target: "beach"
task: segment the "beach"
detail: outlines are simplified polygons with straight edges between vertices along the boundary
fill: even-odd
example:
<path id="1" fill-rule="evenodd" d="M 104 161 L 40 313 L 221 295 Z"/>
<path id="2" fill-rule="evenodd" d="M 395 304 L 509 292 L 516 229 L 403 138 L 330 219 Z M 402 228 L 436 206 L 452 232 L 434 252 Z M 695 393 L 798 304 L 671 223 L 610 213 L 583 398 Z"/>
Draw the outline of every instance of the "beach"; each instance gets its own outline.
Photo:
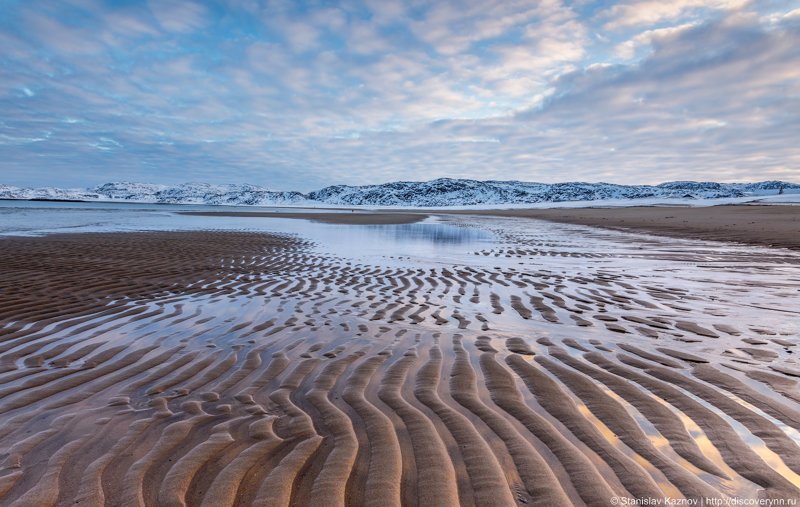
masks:
<path id="1" fill-rule="evenodd" d="M 152 230 L 93 230 L 0 238 L 0 505 L 371 505 L 542 505 L 613 505 L 636 499 L 800 499 L 800 256 L 796 206 L 723 206 L 710 208 L 656 208 L 394 212 L 291 212 L 137 211 L 136 221 L 153 218 Z"/>
<path id="2" fill-rule="evenodd" d="M 695 206 L 636 206 L 515 209 L 476 209 L 450 210 L 445 208 L 400 210 L 392 209 L 375 211 L 337 208 L 299 213 L 286 210 L 270 212 L 244 211 L 189 211 L 182 214 L 197 216 L 266 218 L 278 216 L 289 219 L 302 219 L 335 224 L 397 224 L 416 223 L 432 215 L 464 215 L 524 218 L 692 239 L 731 242 L 781 248 L 800 249 L 800 205 L 780 205 L 739 204 L 735 205 Z"/>
<path id="3" fill-rule="evenodd" d="M 458 213 L 476 213 L 481 215 L 531 218 L 558 222 L 642 232 L 684 238 L 735 242 L 784 248 L 800 249 L 800 205 L 768 205 L 746 204 L 742 205 L 699 206 L 639 206 L 562 208 L 462 211 Z"/>

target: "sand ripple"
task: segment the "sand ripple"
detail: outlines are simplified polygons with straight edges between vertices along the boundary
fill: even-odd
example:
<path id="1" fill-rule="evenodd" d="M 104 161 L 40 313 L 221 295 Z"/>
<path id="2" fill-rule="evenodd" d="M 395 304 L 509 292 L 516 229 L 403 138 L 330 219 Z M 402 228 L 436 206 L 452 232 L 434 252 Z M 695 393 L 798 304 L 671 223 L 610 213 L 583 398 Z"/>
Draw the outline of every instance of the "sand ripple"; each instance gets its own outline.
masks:
<path id="1" fill-rule="evenodd" d="M 4 505 L 373 505 L 608 505 L 612 497 L 740 497 L 797 498 L 800 494 L 800 396 L 795 351 L 800 339 L 783 311 L 796 292 L 798 258 L 789 254 L 765 260 L 741 250 L 732 257 L 713 252 L 659 249 L 651 256 L 622 243 L 629 268 L 617 266 L 622 253 L 582 252 L 551 238 L 507 234 L 503 247 L 477 252 L 473 264 L 368 263 L 325 255 L 295 237 L 248 233 L 212 232 L 94 234 L 2 239 L 0 249 L 0 502 Z M 689 260 L 714 264 L 742 283 L 727 286 L 698 272 L 676 284 L 677 269 Z M 741 317 L 761 305 L 777 310 L 759 321 Z"/>

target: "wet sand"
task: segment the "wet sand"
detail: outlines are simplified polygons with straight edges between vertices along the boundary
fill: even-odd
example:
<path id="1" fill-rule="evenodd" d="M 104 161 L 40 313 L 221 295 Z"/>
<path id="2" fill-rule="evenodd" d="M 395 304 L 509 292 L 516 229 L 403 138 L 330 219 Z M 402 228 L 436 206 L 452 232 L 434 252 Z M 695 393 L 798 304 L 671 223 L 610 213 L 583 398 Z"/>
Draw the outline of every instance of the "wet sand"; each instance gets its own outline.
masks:
<path id="1" fill-rule="evenodd" d="M 796 249 L 800 249 L 800 206 L 792 205 L 725 205 L 723 206 L 693 207 L 644 206 L 609 208 L 568 208 L 468 211 L 454 212 L 477 215 L 533 218 L 558 222 L 641 232 L 684 238 L 734 242 Z"/>
<path id="2" fill-rule="evenodd" d="M 184 215 L 214 217 L 254 217 L 303 219 L 332 224 L 347 224 L 376 225 L 417 223 L 432 215 L 461 215 L 530 218 L 556 222 L 662 235 L 680 238 L 732 242 L 773 247 L 800 249 L 800 205 L 722 205 L 703 207 L 641 206 L 601 208 L 502 209 L 492 210 L 405 210 L 328 212 L 324 211 L 303 213 L 290 212 L 220 211 L 199 211 L 179 212 Z"/>
<path id="3" fill-rule="evenodd" d="M 537 229 L 513 219 L 486 218 L 458 224 L 491 229 L 503 240 L 470 253 L 471 262 L 392 261 L 369 263 L 328 255 L 298 237 L 244 232 L 97 233 L 0 240 L 0 505 L 477 505 L 612 505 L 612 498 L 798 498 L 800 494 L 800 364 L 797 360 L 800 254 L 696 244 L 682 247 L 605 231 L 587 232 L 563 226 Z"/>

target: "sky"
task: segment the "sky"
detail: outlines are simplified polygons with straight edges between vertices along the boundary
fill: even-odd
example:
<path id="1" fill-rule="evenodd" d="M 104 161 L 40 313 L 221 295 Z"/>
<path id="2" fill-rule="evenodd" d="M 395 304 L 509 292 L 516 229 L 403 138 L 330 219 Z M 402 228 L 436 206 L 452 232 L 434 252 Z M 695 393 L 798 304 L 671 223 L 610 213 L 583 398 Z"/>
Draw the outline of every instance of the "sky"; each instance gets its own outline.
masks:
<path id="1" fill-rule="evenodd" d="M 400 180 L 428 180 L 441 177 L 559 182 L 656 183 L 673 180 L 752 181 L 779 179 L 800 182 L 800 0 L 630 0 L 626 1 L 412 0 L 277 1 L 269 0 L 194 1 L 183 0 L 0 0 L 0 185 L 86 187 L 110 181 L 250 183 L 275 189 L 307 191 L 334 184 L 372 184 Z"/>

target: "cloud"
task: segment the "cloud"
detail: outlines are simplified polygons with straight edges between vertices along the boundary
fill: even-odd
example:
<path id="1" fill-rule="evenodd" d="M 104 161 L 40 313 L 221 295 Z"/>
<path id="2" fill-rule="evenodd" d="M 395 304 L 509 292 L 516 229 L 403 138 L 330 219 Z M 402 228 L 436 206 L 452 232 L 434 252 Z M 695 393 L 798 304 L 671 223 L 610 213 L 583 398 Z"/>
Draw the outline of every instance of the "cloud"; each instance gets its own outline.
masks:
<path id="1" fill-rule="evenodd" d="M 603 27 L 609 30 L 625 27 L 651 25 L 667 21 L 673 21 L 688 16 L 700 15 L 704 11 L 714 10 L 729 11 L 740 9 L 748 4 L 752 0 L 673 0 L 665 2 L 658 0 L 632 0 L 611 6 L 599 15 L 610 20 Z"/>
<path id="2" fill-rule="evenodd" d="M 202 4 L 185 0 L 151 0 L 149 3 L 149 8 L 161 27 L 168 32 L 177 32 L 181 33 L 194 31 L 204 27 L 207 22 L 207 9 Z"/>
<path id="3" fill-rule="evenodd" d="M 797 178 L 800 155 L 792 134 L 800 129 L 800 25 L 789 3 L 774 2 L 769 8 L 738 2 L 625 3 L 596 13 L 555 0 L 541 2 L 456 0 L 439 2 L 351 0 L 327 3 L 325 8 L 299 2 L 242 0 L 221 3 L 180 1 L 115 3 L 96 0 L 50 1 L 46 10 L 36 1 L 13 4 L 0 22 L 0 155 L 3 183 L 84 186 L 111 180 L 250 182 L 279 188 L 307 190 L 333 183 L 365 183 L 444 176 L 555 181 L 568 179 L 607 180 L 630 183 L 693 178 L 712 179 Z"/>
<path id="4" fill-rule="evenodd" d="M 682 32 L 696 27 L 698 23 L 686 23 L 679 25 L 643 31 L 630 39 L 617 45 L 615 49 L 617 55 L 624 59 L 632 59 L 642 47 L 649 47 L 655 42 L 663 41 L 671 37 L 677 36 Z"/>

